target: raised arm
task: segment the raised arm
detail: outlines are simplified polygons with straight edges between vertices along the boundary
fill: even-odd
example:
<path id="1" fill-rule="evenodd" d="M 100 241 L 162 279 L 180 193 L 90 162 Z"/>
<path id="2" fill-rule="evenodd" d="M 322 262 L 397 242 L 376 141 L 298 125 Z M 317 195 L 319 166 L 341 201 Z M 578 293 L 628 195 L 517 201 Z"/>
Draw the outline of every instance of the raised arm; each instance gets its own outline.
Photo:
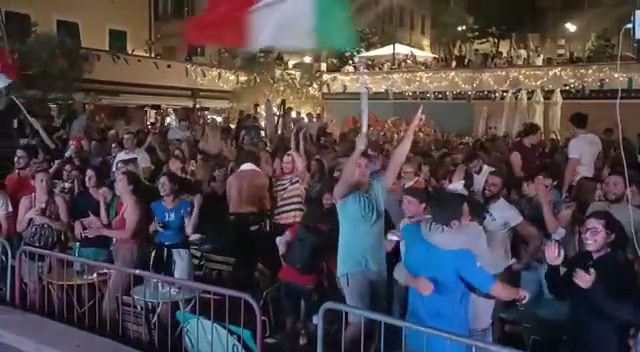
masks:
<path id="1" fill-rule="evenodd" d="M 342 170 L 339 180 L 335 186 L 333 192 L 334 198 L 337 202 L 342 199 L 350 193 L 356 180 L 355 171 L 356 173 L 356 163 L 366 148 L 367 139 L 366 135 L 362 134 L 356 138 L 356 147 L 354 151 L 345 163 Z"/>
<path id="2" fill-rule="evenodd" d="M 392 154 L 386 171 L 384 177 L 384 182 L 387 189 L 391 188 L 397 177 L 403 163 L 404 163 L 409 152 L 412 144 L 415 132 L 424 118 L 422 111 L 423 108 L 421 104 L 410 125 L 401 141 Z"/>

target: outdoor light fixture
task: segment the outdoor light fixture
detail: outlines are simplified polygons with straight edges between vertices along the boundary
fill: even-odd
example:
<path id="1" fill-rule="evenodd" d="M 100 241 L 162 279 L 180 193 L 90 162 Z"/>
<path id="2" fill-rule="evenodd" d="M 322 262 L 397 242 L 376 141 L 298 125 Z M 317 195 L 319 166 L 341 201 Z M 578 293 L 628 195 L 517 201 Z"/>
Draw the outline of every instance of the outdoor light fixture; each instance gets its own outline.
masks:
<path id="1" fill-rule="evenodd" d="M 572 33 L 576 31 L 577 30 L 577 26 L 571 22 L 568 22 L 564 24 L 565 29 Z"/>
<path id="2" fill-rule="evenodd" d="M 461 25 L 457 27 L 458 32 L 459 31 L 463 31 L 466 30 L 466 25 Z"/>
<path id="3" fill-rule="evenodd" d="M 312 63 L 313 59 L 311 56 L 305 56 L 302 61 L 305 63 Z"/>

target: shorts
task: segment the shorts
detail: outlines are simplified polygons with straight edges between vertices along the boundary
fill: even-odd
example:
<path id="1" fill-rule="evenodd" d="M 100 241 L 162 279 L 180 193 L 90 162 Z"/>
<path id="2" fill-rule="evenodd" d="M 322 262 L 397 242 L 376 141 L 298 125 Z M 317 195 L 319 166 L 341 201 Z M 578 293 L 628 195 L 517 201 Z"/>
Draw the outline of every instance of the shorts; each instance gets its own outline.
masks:
<path id="1" fill-rule="evenodd" d="M 342 275 L 338 277 L 340 286 L 345 297 L 346 304 L 364 310 L 370 310 L 383 313 L 386 306 L 386 292 L 387 278 L 386 271 L 360 271 Z M 351 312 L 348 317 L 348 323 L 359 323 L 363 318 Z"/>
<path id="2" fill-rule="evenodd" d="M 173 275 L 175 278 L 187 280 L 192 280 L 194 275 L 193 262 L 191 254 L 189 249 L 172 249 L 173 263 Z"/>
<path id="3" fill-rule="evenodd" d="M 485 343 L 489 343 L 489 344 L 493 342 L 492 330 L 492 326 L 487 327 L 487 328 L 479 330 L 470 330 L 470 336 L 472 339 L 480 341 Z M 481 347 L 473 346 L 469 345 L 467 349 L 470 352 L 489 352 L 488 350 L 486 351 Z"/>
<path id="4" fill-rule="evenodd" d="M 49 265 L 50 264 L 49 260 L 41 261 L 34 261 L 23 255 L 20 258 L 20 270 L 22 282 L 23 282 L 30 286 L 33 285 L 38 285 L 43 283 L 43 276 L 48 273 Z"/>
<path id="5" fill-rule="evenodd" d="M 284 311 L 285 318 L 291 318 L 297 321 L 300 317 L 301 301 L 304 301 L 304 316 L 303 318 L 305 322 L 311 322 L 313 317 L 317 312 L 317 306 L 316 301 L 313 296 L 313 287 L 307 287 L 289 282 L 280 282 L 280 294 L 282 301 L 282 307 Z"/>

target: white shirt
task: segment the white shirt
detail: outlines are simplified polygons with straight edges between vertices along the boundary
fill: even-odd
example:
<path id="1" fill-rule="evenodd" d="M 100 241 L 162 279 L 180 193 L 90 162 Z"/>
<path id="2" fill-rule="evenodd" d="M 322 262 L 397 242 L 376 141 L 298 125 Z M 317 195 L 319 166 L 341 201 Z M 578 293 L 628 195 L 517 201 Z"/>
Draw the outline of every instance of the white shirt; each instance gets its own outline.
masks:
<path id="1" fill-rule="evenodd" d="M 484 164 L 479 174 L 477 174 L 473 173 L 473 179 L 474 177 L 473 186 L 473 190 L 476 194 L 480 194 L 482 192 L 484 184 L 485 183 L 489 173 L 495 170 L 496 169 L 492 167 L 485 164 Z"/>
<path id="2" fill-rule="evenodd" d="M 191 131 L 183 131 L 176 127 L 170 128 L 167 134 L 167 139 L 170 140 L 184 140 L 190 137 L 191 135 Z"/>
<path id="3" fill-rule="evenodd" d="M 118 162 L 125 160 L 132 159 L 136 159 L 139 167 L 142 168 L 150 167 L 152 166 L 150 158 L 148 154 L 141 148 L 137 148 L 134 152 L 130 152 L 126 150 L 124 150 L 117 154 L 113 161 L 112 168 L 112 172 L 115 172 Z"/>
<path id="4" fill-rule="evenodd" d="M 514 63 L 517 65 L 521 65 L 525 64 L 528 54 L 526 50 L 524 49 L 518 49 L 516 52 L 514 59 Z"/>
<path id="5" fill-rule="evenodd" d="M 8 196 L 5 192 L 1 191 L 0 192 L 0 215 L 6 215 L 12 212 L 14 212 L 13 211 L 10 200 Z"/>
<path id="6" fill-rule="evenodd" d="M 599 137 L 591 133 L 583 134 L 574 137 L 569 143 L 567 152 L 569 158 L 578 159 L 579 163 L 576 169 L 576 172 L 574 176 L 574 182 L 583 177 L 593 177 L 595 170 L 595 162 L 599 154 L 602 150 L 602 144 Z"/>
<path id="7" fill-rule="evenodd" d="M 482 225 L 486 231 L 488 245 L 494 262 L 492 266 L 497 270 L 501 271 L 509 266 L 512 258 L 511 251 L 511 247 L 512 229 L 524 220 L 519 211 L 512 205 L 502 198 L 489 205 L 485 218 Z"/>
<path id="8" fill-rule="evenodd" d="M 543 64 L 544 55 L 541 53 L 532 52 L 530 55 L 531 61 L 531 65 L 540 66 L 544 65 Z"/>

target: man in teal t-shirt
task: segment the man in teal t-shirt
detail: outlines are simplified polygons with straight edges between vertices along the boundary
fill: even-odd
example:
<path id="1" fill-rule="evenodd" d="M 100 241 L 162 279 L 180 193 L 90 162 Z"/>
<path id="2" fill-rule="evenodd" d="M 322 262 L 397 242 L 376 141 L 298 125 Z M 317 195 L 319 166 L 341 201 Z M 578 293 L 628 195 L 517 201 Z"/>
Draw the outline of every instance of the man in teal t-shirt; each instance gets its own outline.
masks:
<path id="1" fill-rule="evenodd" d="M 387 191 L 395 181 L 410 149 L 414 134 L 423 117 L 421 106 L 405 135 L 391 156 L 387 168 L 382 177 L 376 176 L 371 179 L 371 167 L 370 158 L 372 153 L 365 153 L 367 141 L 365 134 L 357 137 L 355 150 L 344 165 L 340 178 L 334 189 L 334 195 L 337 205 L 339 225 L 339 233 L 337 263 L 337 273 L 347 304 L 362 309 L 379 311 L 385 307 L 386 273 L 386 264 L 384 246 L 384 204 Z M 349 324 L 345 333 L 345 344 L 347 349 L 359 342 L 362 331 L 361 317 L 350 313 L 348 317 Z"/>

